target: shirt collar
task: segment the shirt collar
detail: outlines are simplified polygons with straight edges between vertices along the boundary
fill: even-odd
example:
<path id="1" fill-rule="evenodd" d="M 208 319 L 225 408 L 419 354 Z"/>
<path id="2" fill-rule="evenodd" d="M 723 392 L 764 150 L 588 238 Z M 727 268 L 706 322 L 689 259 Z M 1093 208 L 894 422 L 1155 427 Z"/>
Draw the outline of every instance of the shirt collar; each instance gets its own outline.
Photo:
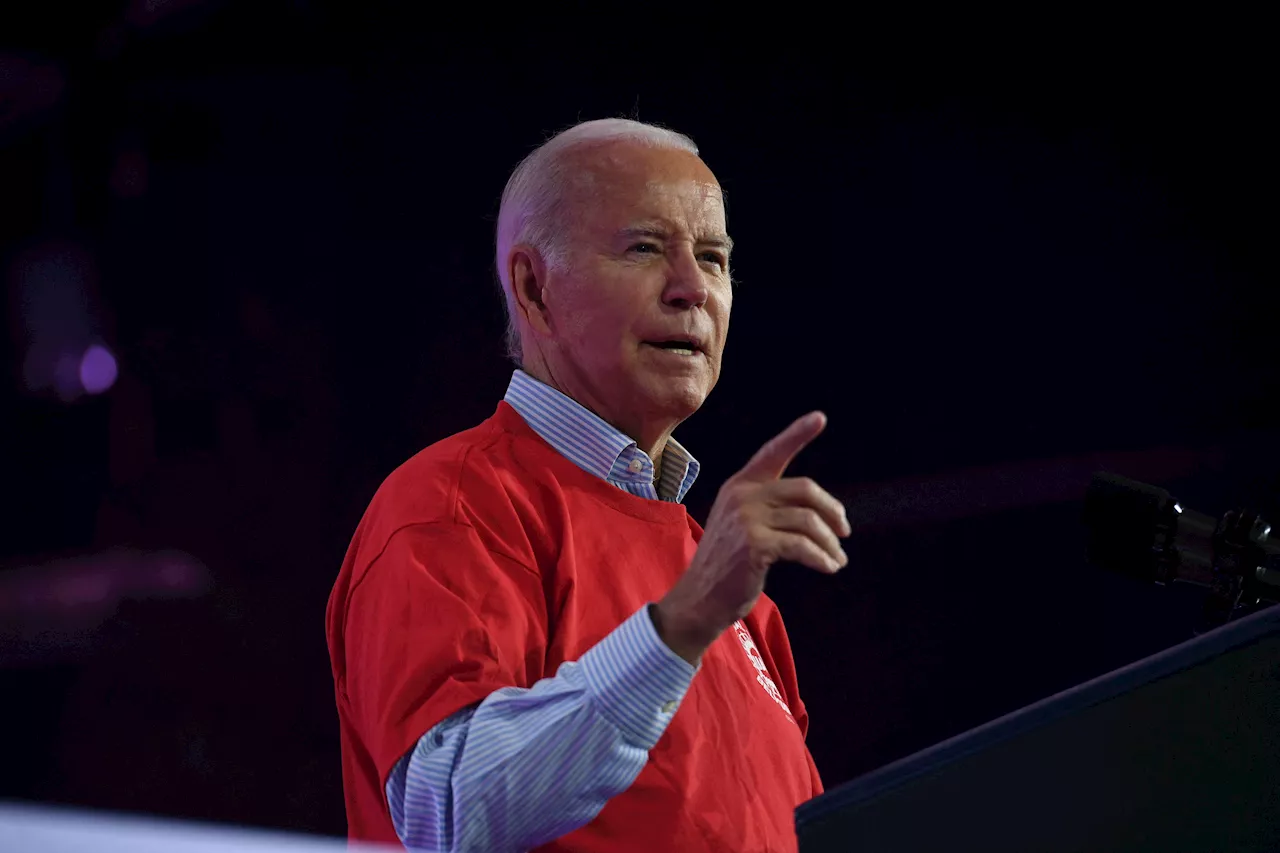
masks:
<path id="1" fill-rule="evenodd" d="M 559 453 L 584 470 L 634 494 L 681 502 L 696 479 L 700 466 L 697 460 L 673 438 L 669 439 L 663 454 L 661 476 L 655 491 L 653 481 L 653 463 L 635 441 L 565 394 L 518 369 L 513 374 L 504 398 L 536 433 Z"/>

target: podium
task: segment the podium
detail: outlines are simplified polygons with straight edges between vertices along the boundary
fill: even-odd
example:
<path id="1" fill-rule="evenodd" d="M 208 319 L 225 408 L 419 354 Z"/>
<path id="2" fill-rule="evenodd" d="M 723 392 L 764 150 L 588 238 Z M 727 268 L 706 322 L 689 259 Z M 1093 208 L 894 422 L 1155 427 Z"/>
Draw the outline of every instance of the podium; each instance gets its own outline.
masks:
<path id="1" fill-rule="evenodd" d="M 830 790 L 795 810 L 800 853 L 899 853 L 925 851 L 1008 853 L 1086 851 L 1280 851 L 1280 604 L 1264 610 L 1010 714 Z"/>

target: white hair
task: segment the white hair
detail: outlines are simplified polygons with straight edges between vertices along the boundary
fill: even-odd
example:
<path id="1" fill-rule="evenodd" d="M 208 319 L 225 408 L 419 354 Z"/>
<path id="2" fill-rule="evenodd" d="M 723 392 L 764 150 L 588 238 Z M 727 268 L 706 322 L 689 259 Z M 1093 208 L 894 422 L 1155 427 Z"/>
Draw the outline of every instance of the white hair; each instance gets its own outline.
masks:
<path id="1" fill-rule="evenodd" d="M 495 263 L 503 293 L 507 319 L 506 342 L 507 354 L 518 366 L 523 360 L 517 322 L 517 308 L 507 266 L 507 256 L 514 245 L 525 243 L 539 251 L 550 269 L 563 269 L 567 261 L 567 246 L 564 240 L 569 225 L 562 206 L 566 193 L 575 184 L 568 153 L 584 145 L 619 140 L 635 142 L 648 147 L 678 149 L 697 155 L 699 150 L 689 137 L 668 129 L 623 118 L 612 118 L 582 122 L 554 135 L 522 160 L 513 171 L 502 194 L 496 229 Z"/>

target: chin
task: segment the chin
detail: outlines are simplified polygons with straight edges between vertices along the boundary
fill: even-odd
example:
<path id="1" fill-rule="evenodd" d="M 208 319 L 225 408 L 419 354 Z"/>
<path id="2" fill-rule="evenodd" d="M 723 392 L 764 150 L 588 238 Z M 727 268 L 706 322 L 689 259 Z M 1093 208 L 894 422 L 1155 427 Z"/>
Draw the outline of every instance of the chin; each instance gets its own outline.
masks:
<path id="1" fill-rule="evenodd" d="M 682 421 L 694 414 L 704 403 L 711 389 L 701 382 L 695 383 L 687 381 L 669 381 L 661 387 L 653 389 L 653 393 L 649 395 L 659 409 Z"/>

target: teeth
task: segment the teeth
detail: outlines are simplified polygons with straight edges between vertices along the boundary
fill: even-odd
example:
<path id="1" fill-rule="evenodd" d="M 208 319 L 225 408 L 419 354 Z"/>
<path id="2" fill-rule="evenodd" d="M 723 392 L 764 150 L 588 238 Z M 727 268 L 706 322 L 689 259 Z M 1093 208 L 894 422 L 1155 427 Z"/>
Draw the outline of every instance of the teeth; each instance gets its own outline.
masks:
<path id="1" fill-rule="evenodd" d="M 672 348 L 665 348 L 670 352 L 683 355 L 694 355 L 694 350 L 686 348 L 670 347 Z"/>

